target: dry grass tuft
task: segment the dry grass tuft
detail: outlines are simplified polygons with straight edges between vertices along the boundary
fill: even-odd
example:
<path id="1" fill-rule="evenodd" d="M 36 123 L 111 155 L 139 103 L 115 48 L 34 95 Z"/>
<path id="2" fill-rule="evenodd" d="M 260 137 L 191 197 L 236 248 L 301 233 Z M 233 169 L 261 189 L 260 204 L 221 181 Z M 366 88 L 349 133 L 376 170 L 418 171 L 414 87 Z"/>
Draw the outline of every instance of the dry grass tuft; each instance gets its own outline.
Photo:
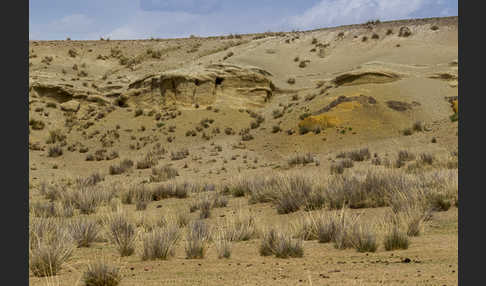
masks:
<path id="1" fill-rule="evenodd" d="M 264 232 L 262 242 L 259 248 L 260 255 L 265 256 L 274 255 L 278 258 L 287 258 L 291 257 L 293 258 L 300 257 L 304 257 L 304 251 L 301 239 L 293 239 L 291 233 L 287 232 L 279 231 L 272 228 Z"/>
<path id="2" fill-rule="evenodd" d="M 69 260 L 76 246 L 74 241 L 68 231 L 65 225 L 59 222 L 48 219 L 40 218 L 42 219 L 31 219 L 29 226 L 29 267 L 34 276 L 41 277 L 56 275 L 61 269 L 63 264 Z"/>
<path id="3" fill-rule="evenodd" d="M 128 217 L 120 213 L 110 217 L 107 222 L 108 230 L 108 235 L 112 243 L 114 243 L 119 254 L 123 257 L 132 255 L 135 251 L 135 244 L 138 234 L 136 227 L 133 223 L 129 222 Z"/>
<path id="4" fill-rule="evenodd" d="M 174 256 L 175 246 L 180 237 L 179 228 L 175 225 L 167 225 L 155 228 L 151 231 L 145 234 L 142 240 L 143 246 L 142 260 L 154 260 L 159 259 L 166 260 L 170 257 Z"/>
<path id="5" fill-rule="evenodd" d="M 227 219 L 224 226 L 224 233 L 226 238 L 231 241 L 247 241 L 253 238 L 257 237 L 258 232 L 256 219 L 254 215 L 248 211 L 244 211 L 240 208 L 235 215 L 235 216 Z"/>
<path id="6" fill-rule="evenodd" d="M 78 219 L 71 221 L 69 225 L 69 229 L 70 233 L 77 244 L 78 247 L 88 247 L 97 240 L 99 233 L 101 229 L 97 223 L 97 222 L 91 219 L 83 218 L 78 218 Z"/>
<path id="7" fill-rule="evenodd" d="M 185 250 L 187 259 L 201 259 L 205 257 L 206 252 L 209 245 L 208 244 L 211 239 L 211 232 L 212 230 L 209 224 L 206 223 L 202 220 L 196 220 L 189 224 L 186 236 L 186 241 Z"/>
<path id="8" fill-rule="evenodd" d="M 122 278 L 119 267 L 109 265 L 102 261 L 93 262 L 89 263 L 86 271 L 84 272 L 82 280 L 86 286 L 117 286 L 121 282 Z"/>

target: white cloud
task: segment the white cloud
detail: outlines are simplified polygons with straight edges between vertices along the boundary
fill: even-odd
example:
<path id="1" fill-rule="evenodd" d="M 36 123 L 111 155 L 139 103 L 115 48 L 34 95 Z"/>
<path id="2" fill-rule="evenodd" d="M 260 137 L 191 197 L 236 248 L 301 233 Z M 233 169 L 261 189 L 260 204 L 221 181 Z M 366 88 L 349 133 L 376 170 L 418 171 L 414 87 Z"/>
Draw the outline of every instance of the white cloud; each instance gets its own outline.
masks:
<path id="1" fill-rule="evenodd" d="M 411 0 L 407 1 L 403 0 L 323 0 L 313 7 L 305 11 L 303 14 L 288 18 L 289 25 L 293 26 L 297 28 L 304 29 L 327 26 L 334 26 L 346 24 L 352 24 L 365 22 L 374 19 L 386 20 L 406 18 L 423 7 L 433 0 Z"/>
<path id="2" fill-rule="evenodd" d="M 74 14 L 66 16 L 58 20 L 53 21 L 49 25 L 52 29 L 56 31 L 77 32 L 83 32 L 90 31 L 94 28 L 95 20 L 83 14 Z"/>
<path id="3" fill-rule="evenodd" d="M 153 36 L 172 37 L 179 37 L 185 34 L 197 33 L 193 30 L 197 30 L 201 25 L 202 16 L 181 12 L 149 12 L 138 10 L 134 15 L 127 23 L 111 31 L 107 36 L 111 39 L 135 39 L 148 38 Z"/>

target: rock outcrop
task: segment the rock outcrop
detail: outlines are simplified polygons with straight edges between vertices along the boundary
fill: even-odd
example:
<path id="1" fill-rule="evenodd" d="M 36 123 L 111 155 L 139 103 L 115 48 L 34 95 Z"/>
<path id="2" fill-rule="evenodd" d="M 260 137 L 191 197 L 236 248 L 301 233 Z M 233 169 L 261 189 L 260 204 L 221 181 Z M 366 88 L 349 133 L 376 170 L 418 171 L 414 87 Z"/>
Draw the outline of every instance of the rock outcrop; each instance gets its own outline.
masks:
<path id="1" fill-rule="evenodd" d="M 160 77 L 159 83 L 160 93 L 165 102 L 176 102 L 182 104 L 211 104 L 221 97 L 234 97 L 244 101 L 260 104 L 265 102 L 270 99 L 275 88 L 272 82 L 268 78 L 271 74 L 259 68 L 248 66 L 241 66 L 225 64 L 213 64 L 202 67 L 198 66 L 165 72 Z"/>

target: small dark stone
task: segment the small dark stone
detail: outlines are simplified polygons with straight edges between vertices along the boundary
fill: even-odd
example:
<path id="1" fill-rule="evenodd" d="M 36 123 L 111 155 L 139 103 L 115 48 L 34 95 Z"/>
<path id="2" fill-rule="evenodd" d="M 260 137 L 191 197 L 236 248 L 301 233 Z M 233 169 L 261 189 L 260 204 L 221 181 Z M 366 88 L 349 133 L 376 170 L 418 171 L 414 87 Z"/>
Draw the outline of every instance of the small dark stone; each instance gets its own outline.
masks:
<path id="1" fill-rule="evenodd" d="M 161 208 L 163 206 L 161 205 L 157 205 L 156 209 L 157 208 Z"/>
<path id="2" fill-rule="evenodd" d="M 410 258 L 406 258 L 402 260 L 402 263 L 410 263 L 411 261 L 411 259 Z"/>

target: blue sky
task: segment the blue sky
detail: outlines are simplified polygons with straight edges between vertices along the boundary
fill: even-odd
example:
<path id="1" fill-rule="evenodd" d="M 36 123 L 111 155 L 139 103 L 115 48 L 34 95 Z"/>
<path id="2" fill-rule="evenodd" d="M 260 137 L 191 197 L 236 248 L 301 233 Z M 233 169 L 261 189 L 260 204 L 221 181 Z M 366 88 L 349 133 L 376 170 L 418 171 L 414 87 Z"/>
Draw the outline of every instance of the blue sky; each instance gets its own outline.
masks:
<path id="1" fill-rule="evenodd" d="M 74 40 L 95 40 L 101 37 L 116 39 L 129 39 L 186 37 L 192 34 L 202 36 L 223 35 L 233 33 L 253 33 L 257 32 L 303 30 L 348 24 L 362 23 L 373 19 L 388 20 L 431 17 L 458 16 L 458 0 L 245 0 L 91 0 L 29 0 L 29 39 L 34 40 L 60 40 L 69 37 Z"/>

